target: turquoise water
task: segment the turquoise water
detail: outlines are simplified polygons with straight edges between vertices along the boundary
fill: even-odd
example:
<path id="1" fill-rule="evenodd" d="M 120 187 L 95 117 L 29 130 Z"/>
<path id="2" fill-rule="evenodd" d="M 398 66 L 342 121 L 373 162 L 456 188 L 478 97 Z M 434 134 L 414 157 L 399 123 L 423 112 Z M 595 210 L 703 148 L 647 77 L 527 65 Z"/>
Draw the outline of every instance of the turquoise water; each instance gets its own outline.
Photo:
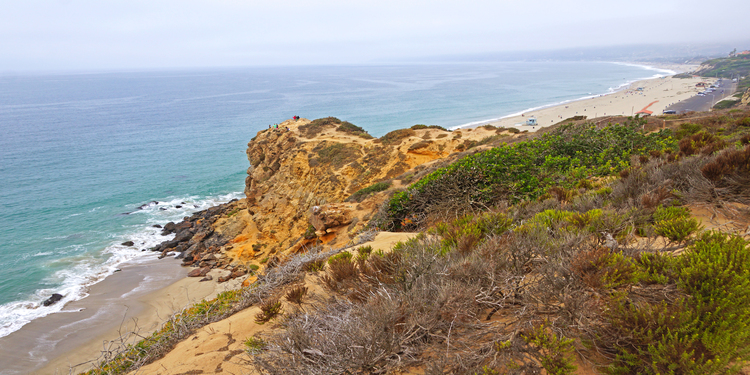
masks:
<path id="1" fill-rule="evenodd" d="M 178 220 L 196 210 L 241 196 L 248 163 L 245 154 L 246 143 L 260 130 L 296 115 L 311 119 L 333 115 L 363 127 L 376 136 L 419 123 L 451 127 L 498 118 L 530 108 L 609 92 L 630 81 L 666 73 L 643 67 L 609 63 L 546 63 L 435 64 L 431 65 L 274 68 L 0 77 L 0 256 L 0 338 L 33 319 L 61 310 L 66 302 L 86 297 L 86 288 L 115 271 L 118 264 L 131 259 L 153 259 L 154 253 L 140 251 L 165 240 L 152 225 Z M 38 305 L 53 293 L 64 294 L 63 302 L 46 308 Z M 137 242 L 134 249 L 119 245 L 128 239 Z M 137 207 L 152 201 L 160 202 L 141 209 Z"/>

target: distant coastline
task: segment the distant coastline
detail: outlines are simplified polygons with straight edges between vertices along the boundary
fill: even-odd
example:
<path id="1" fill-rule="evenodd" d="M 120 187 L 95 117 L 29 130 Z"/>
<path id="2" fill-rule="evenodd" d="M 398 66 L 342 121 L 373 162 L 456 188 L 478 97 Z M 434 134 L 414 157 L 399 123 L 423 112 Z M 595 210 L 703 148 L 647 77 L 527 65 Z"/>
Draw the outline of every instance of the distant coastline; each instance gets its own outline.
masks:
<path id="1" fill-rule="evenodd" d="M 653 76 L 627 81 L 615 87 L 604 93 L 586 95 L 582 97 L 534 107 L 512 113 L 498 118 L 472 122 L 450 128 L 453 129 L 470 128 L 488 124 L 503 127 L 516 127 L 523 130 L 534 131 L 554 124 L 567 118 L 579 115 L 585 115 L 590 118 L 600 115 L 631 115 L 633 111 L 637 111 L 655 100 L 661 103 L 653 107 L 659 111 L 668 104 L 692 96 L 699 91 L 694 88 L 694 80 L 700 81 L 700 79 L 671 81 L 668 77 L 679 73 L 693 71 L 698 65 L 670 65 L 628 62 L 609 62 L 614 64 L 637 67 L 658 72 Z M 647 91 L 660 85 L 663 80 L 670 80 L 671 85 L 678 84 L 678 90 L 670 92 L 658 92 L 654 89 L 647 95 L 618 95 L 631 89 L 642 88 Z M 519 127 L 518 124 L 525 122 L 527 118 L 533 116 L 537 119 L 539 126 L 533 127 L 527 126 Z M 589 109 L 595 110 L 597 106 L 604 110 L 590 112 Z M 608 106 L 609 112 L 603 109 Z M 626 113 L 627 109 L 631 109 L 630 113 Z"/>

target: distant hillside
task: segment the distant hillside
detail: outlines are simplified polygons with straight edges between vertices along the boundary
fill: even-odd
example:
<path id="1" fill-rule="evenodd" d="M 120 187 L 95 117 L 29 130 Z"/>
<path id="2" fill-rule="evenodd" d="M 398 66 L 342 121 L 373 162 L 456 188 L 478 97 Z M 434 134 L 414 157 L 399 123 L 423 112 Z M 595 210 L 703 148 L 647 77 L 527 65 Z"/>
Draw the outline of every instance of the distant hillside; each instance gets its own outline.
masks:
<path id="1" fill-rule="evenodd" d="M 746 76 L 750 75 L 750 54 L 744 54 L 731 57 L 711 59 L 702 63 L 700 69 L 694 73 L 699 75 L 709 77 L 736 78 L 739 76 Z"/>

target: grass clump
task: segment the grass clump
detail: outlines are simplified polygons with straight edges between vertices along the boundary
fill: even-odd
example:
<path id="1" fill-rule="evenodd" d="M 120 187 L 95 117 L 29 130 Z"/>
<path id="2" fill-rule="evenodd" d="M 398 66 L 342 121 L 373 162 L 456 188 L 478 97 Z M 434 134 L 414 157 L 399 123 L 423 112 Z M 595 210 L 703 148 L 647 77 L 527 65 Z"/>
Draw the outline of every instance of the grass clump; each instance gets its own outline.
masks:
<path id="1" fill-rule="evenodd" d="M 278 315 L 282 313 L 282 303 L 277 299 L 272 298 L 267 300 L 260 305 L 260 312 L 255 315 L 255 323 L 260 325 L 264 324 L 272 319 Z"/>
<path id="2" fill-rule="evenodd" d="M 373 139 L 374 137 L 369 134 L 362 128 L 351 123 L 347 121 L 342 121 L 336 129 L 336 131 L 354 135 L 366 139 Z"/>
<path id="3" fill-rule="evenodd" d="M 702 228 L 698 220 L 690 217 L 690 213 L 688 209 L 684 207 L 666 207 L 659 206 L 654 214 L 654 225 L 655 233 L 667 238 L 671 241 L 676 242 L 681 242 L 685 240 L 691 235 Z"/>
<path id="4" fill-rule="evenodd" d="M 260 338 L 254 337 L 249 337 L 244 343 L 246 348 L 246 352 L 251 355 L 257 354 L 263 351 L 267 346 L 266 342 Z"/>
<path id="5" fill-rule="evenodd" d="M 305 137 L 309 139 L 314 137 L 321 133 L 326 127 L 332 127 L 341 124 L 341 120 L 335 117 L 327 117 L 314 120 L 307 124 L 299 126 L 299 130 L 301 134 Z"/>
<path id="6" fill-rule="evenodd" d="M 448 223 L 438 223 L 435 228 L 436 233 L 442 238 L 442 247 L 441 252 L 445 253 L 455 248 L 459 253 L 466 254 L 470 253 L 485 237 L 492 235 L 501 235 L 507 231 L 512 225 L 512 220 L 505 215 L 500 213 L 485 213 L 480 215 L 467 215 Z"/>
<path id="7" fill-rule="evenodd" d="M 416 134 L 413 129 L 399 129 L 390 132 L 381 137 L 380 140 L 383 144 L 390 145 L 398 145 L 402 143 L 403 139 L 413 136 Z"/>
<path id="8" fill-rule="evenodd" d="M 547 324 L 541 324 L 534 329 L 530 334 L 524 336 L 524 340 L 538 350 L 542 367 L 551 375 L 561 375 L 572 374 L 576 368 L 573 364 L 573 354 L 574 348 L 572 339 L 568 339 L 549 331 Z"/>
<path id="9" fill-rule="evenodd" d="M 370 256 L 372 254 L 373 250 L 372 246 L 368 245 L 369 246 L 362 246 L 358 248 L 357 249 L 357 255 L 356 260 L 361 263 L 362 262 L 366 261 Z"/>
<path id="10" fill-rule="evenodd" d="M 681 153 L 688 156 L 700 153 L 707 155 L 711 154 L 726 147 L 726 143 L 720 138 L 710 133 L 704 131 L 692 135 L 692 136 L 683 138 L 679 143 L 679 148 Z"/>
<path id="11" fill-rule="evenodd" d="M 304 297 L 307 293 L 309 289 L 305 286 L 297 286 L 287 291 L 285 298 L 290 302 L 301 306 L 303 296 Z"/>
<path id="12" fill-rule="evenodd" d="M 392 182 L 388 181 L 381 181 L 367 187 L 359 190 L 346 199 L 346 201 L 353 202 L 361 202 L 368 197 L 376 193 L 386 190 L 392 186 Z"/>
<path id="13" fill-rule="evenodd" d="M 410 129 L 414 130 L 427 129 L 436 129 L 448 132 L 450 130 L 448 130 L 441 126 L 435 125 L 415 124 L 417 125 L 413 125 Z"/>
<path id="14" fill-rule="evenodd" d="M 319 163 L 330 164 L 336 168 L 340 168 L 354 160 L 359 156 L 360 150 L 354 145 L 335 142 L 323 141 L 312 150 L 317 153 Z"/>

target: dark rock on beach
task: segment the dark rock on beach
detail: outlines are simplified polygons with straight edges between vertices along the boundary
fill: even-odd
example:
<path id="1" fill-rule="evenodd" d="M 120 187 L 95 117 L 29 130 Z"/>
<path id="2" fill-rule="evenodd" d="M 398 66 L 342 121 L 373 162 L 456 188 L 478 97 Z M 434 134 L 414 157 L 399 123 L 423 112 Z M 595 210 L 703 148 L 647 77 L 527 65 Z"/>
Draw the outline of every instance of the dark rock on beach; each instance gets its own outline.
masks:
<path id="1" fill-rule="evenodd" d="M 205 276 L 204 270 L 209 270 L 215 268 L 227 268 L 229 260 L 223 258 L 221 252 L 223 248 L 241 232 L 244 227 L 238 224 L 236 229 L 234 224 L 223 228 L 222 233 L 215 233 L 213 225 L 217 220 L 236 208 L 237 200 L 233 201 L 197 212 L 178 223 L 170 222 L 163 226 L 162 235 L 176 234 L 174 238 L 163 242 L 149 250 L 161 252 L 159 259 L 171 253 L 178 254 L 177 258 L 182 259 L 182 265 L 199 267 L 189 273 L 191 277 Z M 227 276 L 227 280 L 238 277 L 239 273 L 235 273 Z M 244 269 L 235 271 L 246 272 Z"/>
<path id="2" fill-rule="evenodd" d="M 60 294 L 55 293 L 53 295 L 43 302 L 43 306 L 50 306 L 56 303 L 62 299 L 64 297 Z"/>
<path id="3" fill-rule="evenodd" d="M 132 241 L 125 241 L 127 242 L 123 242 L 121 245 L 130 247 L 134 246 L 134 242 Z"/>
<path id="4" fill-rule="evenodd" d="M 201 277 L 206 276 L 211 269 L 210 267 L 205 267 L 201 268 L 197 268 L 188 273 L 187 277 Z"/>

